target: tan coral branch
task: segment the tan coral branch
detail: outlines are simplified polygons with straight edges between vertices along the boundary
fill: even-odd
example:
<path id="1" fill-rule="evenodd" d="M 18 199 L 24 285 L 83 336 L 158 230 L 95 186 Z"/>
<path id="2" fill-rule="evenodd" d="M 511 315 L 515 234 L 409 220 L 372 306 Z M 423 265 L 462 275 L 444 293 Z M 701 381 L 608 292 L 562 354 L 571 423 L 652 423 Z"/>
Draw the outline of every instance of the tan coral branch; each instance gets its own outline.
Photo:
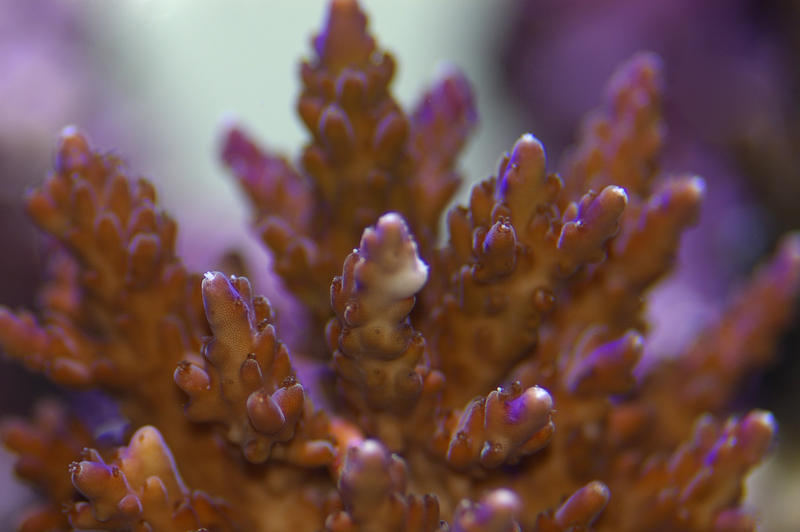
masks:
<path id="1" fill-rule="evenodd" d="M 145 425 L 133 435 L 129 446 L 119 449 L 111 463 L 106 463 L 96 450 L 87 450 L 82 460 L 71 465 L 70 472 L 73 484 L 89 501 L 74 504 L 69 510 L 70 523 L 77 530 L 138 530 L 181 531 L 206 527 L 210 530 L 226 531 L 235 529 L 227 514 L 227 508 L 201 492 L 191 492 L 185 485 L 176 467 L 171 453 L 157 429 Z"/>
<path id="2" fill-rule="evenodd" d="M 245 457 L 251 462 L 258 463 L 269 459 L 274 444 L 290 442 L 288 456 L 299 459 L 306 465 L 324 465 L 333 460 L 333 446 L 321 439 L 314 440 L 309 433 L 295 440 L 297 426 L 303 416 L 311 419 L 313 409 L 292 367 L 287 346 L 277 339 L 274 327 L 272 310 L 266 298 L 253 295 L 249 281 L 242 277 L 227 278 L 221 272 L 208 272 L 201 288 L 207 317 L 213 336 L 205 343 L 203 351 L 203 368 L 186 360 L 174 371 L 175 382 L 190 398 L 186 413 L 192 421 L 220 423 L 226 427 L 228 439 L 241 447 Z"/>
<path id="3" fill-rule="evenodd" d="M 407 411 L 414 406 L 422 391 L 426 380 L 437 378 L 429 372 L 423 336 L 413 329 L 408 316 L 414 304 L 414 296 L 424 285 L 427 279 L 428 268 L 418 256 L 416 245 L 403 219 L 394 212 L 381 217 L 374 228 L 365 229 L 359 248 L 351 253 L 345 261 L 342 276 L 334 279 L 331 289 L 331 299 L 337 318 L 328 324 L 328 341 L 336 347 L 333 356 L 334 367 L 345 388 L 348 398 L 359 408 L 378 410 Z"/>

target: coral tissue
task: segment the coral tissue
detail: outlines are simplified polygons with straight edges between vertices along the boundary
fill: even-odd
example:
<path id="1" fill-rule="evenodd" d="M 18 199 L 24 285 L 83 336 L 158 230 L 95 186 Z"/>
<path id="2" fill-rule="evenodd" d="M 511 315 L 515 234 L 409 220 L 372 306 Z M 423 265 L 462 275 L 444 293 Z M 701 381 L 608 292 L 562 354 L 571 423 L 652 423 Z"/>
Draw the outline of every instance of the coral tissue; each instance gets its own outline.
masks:
<path id="1" fill-rule="evenodd" d="M 301 65 L 302 89 L 297 109 L 310 134 L 297 165 L 260 147 L 236 126 L 226 133 L 221 156 L 251 203 L 254 227 L 274 257 L 275 272 L 307 312 L 292 318 L 300 337 L 294 346 L 281 341 L 274 308 L 243 278 L 221 272 L 189 273 L 175 254 L 177 226 L 159 205 L 153 186 L 132 174 L 118 158 L 94 151 L 80 131 L 67 127 L 59 139 L 53 172 L 26 199 L 28 212 L 49 240 L 48 274 L 37 313 L 0 308 L 0 345 L 7 355 L 69 389 L 98 389 L 114 399 L 134 428 L 127 445 L 116 446 L 57 403 L 43 403 L 32 420 L 6 422 L 2 441 L 19 456 L 16 473 L 42 492 L 42 503 L 24 514 L 20 530 L 261 531 L 395 532 L 630 531 L 753 531 L 756 519 L 741 507 L 743 479 L 771 448 L 777 427 L 771 414 L 757 410 L 733 416 L 728 408 L 742 378 L 769 362 L 777 335 L 789 318 L 800 279 L 800 238 L 787 235 L 776 252 L 735 295 L 724 313 L 682 355 L 638 370 L 647 341 L 646 303 L 648 291 L 669 272 L 683 233 L 698 216 L 705 185 L 697 175 L 662 175 L 658 164 L 665 128 L 660 115 L 661 67 L 657 57 L 640 53 L 613 75 L 604 103 L 588 117 L 559 174 L 551 172 L 542 143 L 526 133 L 500 159 L 497 173 L 473 187 L 467 203 L 446 213 L 446 236 L 440 239 L 438 221 L 461 180 L 454 165 L 477 119 L 469 84 L 456 70 L 445 73 L 407 114 L 389 92 L 395 64 L 366 31 L 366 17 L 353 0 L 334 0 L 311 59 Z"/>

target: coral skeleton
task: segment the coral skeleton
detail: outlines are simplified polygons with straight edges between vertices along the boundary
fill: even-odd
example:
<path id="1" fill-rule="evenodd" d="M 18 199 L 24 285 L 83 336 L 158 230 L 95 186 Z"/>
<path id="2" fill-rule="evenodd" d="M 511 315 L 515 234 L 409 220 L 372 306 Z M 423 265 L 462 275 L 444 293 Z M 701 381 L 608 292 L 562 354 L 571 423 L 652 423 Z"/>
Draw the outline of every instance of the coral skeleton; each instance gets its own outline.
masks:
<path id="1" fill-rule="evenodd" d="M 412 111 L 405 112 L 389 92 L 396 63 L 367 32 L 367 18 L 354 0 L 333 0 L 323 29 L 313 41 L 314 55 L 301 66 L 302 89 L 297 110 L 310 135 L 296 165 L 261 147 L 238 126 L 225 132 L 221 156 L 251 204 L 254 229 L 273 255 L 275 272 L 306 311 L 292 318 L 299 340 L 284 344 L 272 304 L 244 277 L 216 271 L 189 273 L 175 252 L 177 225 L 160 206 L 153 185 L 131 173 L 118 157 L 93 150 L 83 133 L 70 127 L 61 132 L 51 175 L 25 199 L 30 217 L 53 243 L 38 313 L 0 307 L 0 346 L 7 355 L 67 388 L 100 390 L 115 400 L 135 431 L 120 447 L 100 437 L 100 430 L 56 403 L 43 403 L 32 421 L 6 421 L 2 440 L 18 457 L 16 473 L 42 493 L 42 503 L 24 514 L 20 530 L 429 532 L 684 531 L 754 531 L 757 519 L 742 506 L 744 478 L 773 446 L 777 423 L 767 411 L 734 412 L 730 406 L 744 377 L 769 363 L 780 331 L 789 320 L 800 283 L 800 236 L 789 234 L 711 326 L 680 356 L 641 366 L 649 329 L 645 313 L 648 291 L 670 272 L 683 234 L 697 217 L 705 193 L 703 179 L 692 174 L 665 175 L 658 166 L 666 129 L 661 117 L 662 67 L 655 55 L 639 53 L 613 75 L 604 103 L 585 120 L 576 145 L 555 174 L 538 139 L 524 133 L 500 159 L 497 173 L 473 187 L 467 204 L 446 213 L 446 234 L 439 235 L 439 223 L 460 182 L 457 159 L 477 121 L 468 81 L 452 68 L 435 81 Z"/>

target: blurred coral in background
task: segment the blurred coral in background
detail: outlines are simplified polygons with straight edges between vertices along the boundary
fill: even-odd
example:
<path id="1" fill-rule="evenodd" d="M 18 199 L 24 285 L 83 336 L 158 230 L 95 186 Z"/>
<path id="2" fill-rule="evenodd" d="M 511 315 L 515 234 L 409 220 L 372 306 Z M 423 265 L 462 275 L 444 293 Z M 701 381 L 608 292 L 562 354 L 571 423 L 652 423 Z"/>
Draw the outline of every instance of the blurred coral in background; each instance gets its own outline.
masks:
<path id="1" fill-rule="evenodd" d="M 773 363 L 781 332 L 792 318 L 800 282 L 800 234 L 787 234 L 776 243 L 762 223 L 773 210 L 758 201 L 744 177 L 767 145 L 789 160 L 795 155 L 764 138 L 791 139 L 791 124 L 773 120 L 790 101 L 780 66 L 784 47 L 759 48 L 740 65 L 726 52 L 752 44 L 746 13 L 720 4 L 617 3 L 602 11 L 581 3 L 526 3 L 506 63 L 521 94 L 531 93 L 533 129 L 556 158 L 530 133 L 522 134 L 499 161 L 496 173 L 472 187 L 466 203 L 446 210 L 463 179 L 458 160 L 477 123 L 475 91 L 456 67 L 443 68 L 408 111 L 392 95 L 396 59 L 378 45 L 356 0 L 333 0 L 309 58 L 301 62 L 297 112 L 308 137 L 296 161 L 261 145 L 241 124 L 227 120 L 220 157 L 247 200 L 253 232 L 268 251 L 285 296 L 268 300 L 246 276 L 248 249 L 221 247 L 236 224 L 204 211 L 175 223 L 157 189 L 187 190 L 184 208 L 197 207 L 196 182 L 150 181 L 131 169 L 140 165 L 99 147 L 127 144 L 101 125 L 114 95 L 99 96 L 90 54 L 79 44 L 45 49 L 57 80 L 76 74 L 74 89 L 51 118 L 87 124 L 91 136 L 72 126 L 62 129 L 47 178 L 24 197 L 27 214 L 46 237 L 41 280 L 4 276 L 27 287 L 38 283 L 36 305 L 10 294 L 0 307 L 0 348 L 11 358 L 69 391 L 3 423 L 2 440 L 17 456 L 16 473 L 40 494 L 40 501 L 20 515 L 22 530 L 281 530 L 463 532 L 614 530 L 753 531 L 762 517 L 744 500 L 746 476 L 774 449 L 777 425 L 772 413 L 754 409 L 748 381 Z M 78 13 L 53 9 L 53 27 L 27 33 L 86 45 Z M 675 30 L 690 15 L 681 37 L 648 46 L 633 38 L 648 22 Z M 704 44 L 703 18 L 716 19 L 724 52 Z M 37 135 L 13 136 L 22 154 L 35 159 Z M 22 93 L 40 110 L 46 84 L 40 80 Z M 767 248 L 775 251 L 745 280 L 743 274 Z M 18 16 L 32 27 L 45 23 L 19 6 Z M 28 128 L 58 130 L 42 117 Z M 22 249 L 35 239 L 24 234 L 10 249 Z M 590 49 L 597 59 L 570 56 L 570 51 Z M 688 41 L 704 50 L 693 56 L 681 48 Z M 771 519 L 775 531 L 797 522 Z M 590 44 L 595 35 L 609 50 Z"/>
<path id="2" fill-rule="evenodd" d="M 4 250 L 0 264 L 0 301 L 9 306 L 32 305 L 44 270 L 41 259 L 49 244 L 38 239 L 20 201 L 28 187 L 40 182 L 50 165 L 55 134 L 67 123 L 80 123 L 94 134 L 122 144 L 123 137 L 109 118 L 116 113 L 114 99 L 100 79 L 93 56 L 83 7 L 79 3 L 50 0 L 3 0 L 0 10 L 0 184 L 0 249 Z M 0 413 L 29 413 L 36 397 L 45 391 L 55 392 L 47 382 L 3 358 L 0 362 Z M 0 484 L 3 496 L 0 502 L 0 529 L 10 529 L 9 514 L 17 511 L 25 492 L 11 484 L 8 474 L 4 474 Z M 10 473 L 10 456 L 2 453 L 0 457 L 4 472 Z"/>
<path id="3" fill-rule="evenodd" d="M 698 229 L 689 234 L 681 258 L 683 275 L 688 285 L 684 297 L 699 297 L 696 313 L 712 303 L 756 258 L 780 231 L 800 225 L 796 200 L 800 195 L 797 153 L 800 125 L 796 73 L 798 17 L 793 2 L 736 0 L 642 2 L 619 0 L 601 3 L 581 0 L 523 0 L 516 2 L 504 54 L 504 74 L 523 111 L 540 130 L 543 141 L 559 151 L 573 141 L 571 135 L 615 66 L 640 49 L 657 52 L 665 62 L 667 94 L 665 105 L 669 136 L 662 163 L 667 169 L 692 168 L 709 181 L 708 199 Z"/>
<path id="4" fill-rule="evenodd" d="M 0 128 L 0 173 L 3 185 L 0 193 L 2 226 L 18 230 L 4 230 L 0 234 L 3 249 L 15 249 L 15 253 L 6 255 L 0 266 L 3 279 L 13 278 L 16 282 L 0 284 L 0 293 L 7 304 L 31 303 L 38 275 L 32 248 L 35 242 L 33 229 L 27 221 L 19 201 L 27 187 L 39 182 L 49 167 L 55 133 L 68 123 L 79 123 L 99 135 L 107 136 L 109 132 L 108 115 L 113 114 L 113 101 L 105 94 L 92 58 L 87 26 L 80 4 L 46 0 L 4 0 L 0 16 Z"/>
<path id="5" fill-rule="evenodd" d="M 503 74 L 519 108 L 538 129 L 547 146 L 566 147 L 582 115 L 594 105 L 595 96 L 614 67 L 639 49 L 656 51 L 665 62 L 666 86 L 665 115 L 669 134 L 662 163 L 666 169 L 690 168 L 707 179 L 707 196 L 698 225 L 684 239 L 676 273 L 653 293 L 651 314 L 656 326 L 650 344 L 651 355 L 675 353 L 695 331 L 714 318 L 720 309 L 720 295 L 736 283 L 758 257 L 784 230 L 800 227 L 800 91 L 800 78 L 796 67 L 800 52 L 800 6 L 797 2 L 774 0 L 651 1 L 615 0 L 600 3 L 583 0 L 517 0 L 510 12 L 508 37 L 502 46 Z M 743 393 L 752 395 L 755 388 L 762 401 L 779 411 L 784 435 L 795 441 L 800 437 L 800 417 L 796 410 L 800 364 L 796 356 L 800 343 L 797 324 L 783 346 L 778 366 L 764 378 L 755 379 Z M 800 489 L 785 484 L 800 471 L 800 457 L 788 442 L 781 448 L 782 470 L 796 472 L 758 481 L 783 486 L 770 491 L 787 494 L 785 498 L 770 496 L 759 501 L 771 505 L 768 522 L 777 530 L 787 527 L 785 515 L 792 515 L 790 501 Z"/>
<path id="6" fill-rule="evenodd" d="M 685 295 L 698 294 L 700 306 L 712 304 L 737 276 L 746 271 L 780 231 L 800 225 L 795 201 L 800 195 L 797 153 L 799 118 L 794 50 L 786 42 L 796 32 L 798 19 L 784 16 L 781 28 L 776 11 L 782 2 L 757 2 L 748 0 L 695 2 L 690 0 L 641 2 L 621 0 L 607 2 L 523 0 L 516 3 L 510 36 L 505 45 L 505 75 L 522 109 L 540 130 L 543 141 L 559 151 L 573 141 L 571 135 L 615 66 L 640 49 L 658 52 L 665 64 L 667 95 L 665 106 L 669 135 L 662 163 L 668 169 L 691 168 L 708 180 L 708 199 L 698 229 L 689 235 L 680 259 L 686 266 L 681 273 L 689 285 Z"/>

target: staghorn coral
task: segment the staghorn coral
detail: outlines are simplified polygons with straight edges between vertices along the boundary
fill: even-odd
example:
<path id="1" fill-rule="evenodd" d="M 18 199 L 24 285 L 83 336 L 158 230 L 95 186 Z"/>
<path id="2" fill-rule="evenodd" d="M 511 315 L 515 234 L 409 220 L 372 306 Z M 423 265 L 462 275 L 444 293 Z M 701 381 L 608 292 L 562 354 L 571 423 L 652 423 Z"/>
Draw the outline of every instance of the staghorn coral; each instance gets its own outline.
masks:
<path id="1" fill-rule="evenodd" d="M 395 63 L 366 32 L 366 18 L 354 0 L 333 0 L 324 30 L 314 39 L 315 58 L 303 64 L 299 112 L 311 135 L 297 169 L 284 158 L 261 149 L 237 127 L 227 132 L 222 153 L 254 207 L 254 226 L 274 255 L 276 272 L 309 313 L 295 318 L 305 337 L 297 347 L 281 342 L 271 306 L 244 277 L 186 272 L 174 250 L 177 226 L 159 206 L 153 186 L 131 174 L 118 158 L 96 152 L 74 127 L 63 130 L 51 175 L 26 200 L 33 221 L 56 241 L 39 314 L 0 308 L 0 345 L 7 354 L 66 387 L 99 389 L 113 397 L 136 430 L 125 447 L 110 448 L 90 429 L 47 406 L 35 423 L 13 422 L 3 432 L 4 443 L 21 456 L 17 472 L 51 499 L 22 523 L 22 530 L 280 530 L 466 532 L 617 530 L 724 531 L 754 530 L 755 520 L 740 506 L 743 479 L 771 448 L 777 424 L 766 411 L 730 415 L 731 398 L 744 376 L 768 363 L 777 335 L 789 317 L 800 282 L 800 237 L 790 234 L 719 319 L 682 356 L 636 373 L 649 330 L 644 314 L 647 292 L 668 273 L 683 233 L 696 217 L 705 190 L 701 177 L 662 175 L 658 163 L 665 128 L 660 115 L 661 65 L 652 54 L 637 55 L 612 77 L 606 103 L 588 118 L 561 174 L 549 172 L 543 145 L 525 133 L 501 159 L 497 174 L 473 187 L 468 206 L 455 206 L 447 215 L 447 240 L 438 248 L 437 221 L 459 182 L 454 162 L 476 119 L 467 81 L 451 70 L 428 91 L 415 111 L 406 115 L 388 92 Z M 328 370 L 300 372 L 300 365 Z"/>

